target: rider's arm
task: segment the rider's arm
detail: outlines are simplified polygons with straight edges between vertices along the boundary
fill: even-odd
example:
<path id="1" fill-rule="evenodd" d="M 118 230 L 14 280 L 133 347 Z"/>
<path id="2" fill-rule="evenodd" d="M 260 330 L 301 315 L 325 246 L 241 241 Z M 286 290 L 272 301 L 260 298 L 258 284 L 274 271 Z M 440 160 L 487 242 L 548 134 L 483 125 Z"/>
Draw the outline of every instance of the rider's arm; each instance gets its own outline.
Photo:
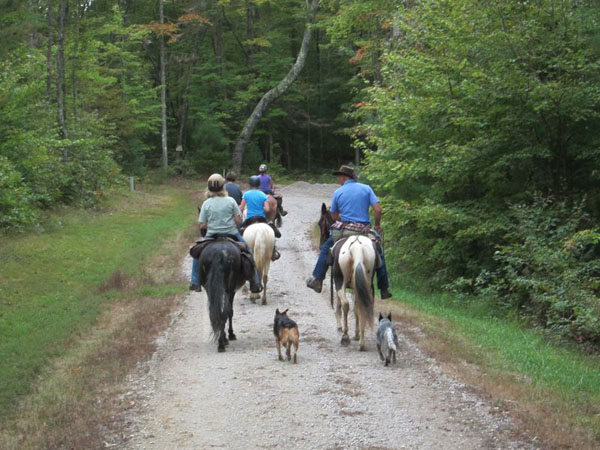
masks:
<path id="1" fill-rule="evenodd" d="M 263 207 L 265 214 L 268 214 L 270 211 L 270 206 L 268 202 L 269 201 L 265 201 L 263 205 Z"/>
<path id="2" fill-rule="evenodd" d="M 377 232 L 381 233 L 382 228 L 381 225 L 382 210 L 381 206 L 382 205 L 378 202 L 373 205 L 372 206 L 375 214 L 375 228 Z"/>
<path id="3" fill-rule="evenodd" d="M 245 199 L 242 199 L 242 200 L 239 206 L 240 210 L 243 211 L 246 207 L 246 203 Z"/>
<path id="4" fill-rule="evenodd" d="M 206 230 L 207 228 L 207 224 L 203 222 L 199 222 L 198 227 L 199 225 L 199 230 L 200 234 L 202 234 L 202 230 Z"/>
<path id="5" fill-rule="evenodd" d="M 270 188 L 272 192 L 273 190 L 274 184 L 273 179 L 274 178 L 270 177 Z"/>
<path id="6" fill-rule="evenodd" d="M 240 227 L 240 225 L 241 225 L 243 221 L 242 222 L 242 217 L 238 215 L 236 215 L 235 217 L 234 215 L 234 220 L 237 226 Z"/>

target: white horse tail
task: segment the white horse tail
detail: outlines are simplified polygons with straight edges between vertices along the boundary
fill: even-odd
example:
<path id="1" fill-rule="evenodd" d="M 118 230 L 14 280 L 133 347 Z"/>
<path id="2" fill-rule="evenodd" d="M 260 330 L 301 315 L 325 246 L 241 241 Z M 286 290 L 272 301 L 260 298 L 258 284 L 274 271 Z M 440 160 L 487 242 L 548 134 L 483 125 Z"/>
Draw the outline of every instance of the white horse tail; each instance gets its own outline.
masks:
<path id="1" fill-rule="evenodd" d="M 373 323 L 374 313 L 373 297 L 372 296 L 371 285 L 366 275 L 364 267 L 362 262 L 357 262 L 354 269 L 355 308 L 360 312 L 361 317 L 365 320 L 367 325 L 371 327 Z"/>
<path id="2" fill-rule="evenodd" d="M 254 258 L 258 273 L 259 278 L 262 278 L 264 272 L 267 264 L 270 260 L 270 255 L 267 255 L 268 251 L 267 246 L 267 237 L 265 232 L 262 228 L 257 228 L 255 237 L 254 242 Z"/>
<path id="3" fill-rule="evenodd" d="M 393 329 L 391 327 L 385 330 L 385 337 L 387 341 L 388 348 L 394 351 L 397 351 L 396 343 L 395 342 L 393 333 Z"/>

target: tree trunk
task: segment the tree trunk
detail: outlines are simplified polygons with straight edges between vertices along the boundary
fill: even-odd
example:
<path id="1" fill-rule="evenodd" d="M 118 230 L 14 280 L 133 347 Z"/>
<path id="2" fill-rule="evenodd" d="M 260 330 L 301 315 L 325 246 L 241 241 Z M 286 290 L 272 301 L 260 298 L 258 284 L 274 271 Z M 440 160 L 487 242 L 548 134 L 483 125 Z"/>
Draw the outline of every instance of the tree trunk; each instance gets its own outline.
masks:
<path id="1" fill-rule="evenodd" d="M 241 168 L 245 151 L 255 128 L 259 121 L 268 110 L 271 104 L 287 91 L 296 79 L 302 70 L 305 62 L 309 47 L 311 35 L 311 31 L 310 27 L 314 20 L 318 6 L 318 0 L 311 0 L 311 4 L 309 8 L 307 22 L 300 50 L 296 60 L 289 72 L 277 86 L 266 93 L 257 104 L 247 121 L 237 140 L 233 154 L 233 168 L 237 173 L 241 173 Z"/>
<path id="2" fill-rule="evenodd" d="M 47 6 L 47 26 L 48 30 L 47 43 L 46 66 L 47 73 L 46 78 L 47 99 L 51 103 L 52 79 L 52 48 L 54 39 L 52 19 L 54 10 L 54 4 L 53 0 L 49 0 Z"/>
<path id="3" fill-rule="evenodd" d="M 167 116 L 166 93 L 166 69 L 165 67 L 166 63 L 164 35 L 162 33 L 159 38 L 160 42 L 160 71 L 161 93 L 161 134 L 162 156 L 162 164 L 164 169 L 168 169 L 167 134 Z M 159 0 L 159 18 L 160 24 L 164 24 L 164 11 L 163 4 L 164 0 Z"/>
<path id="4" fill-rule="evenodd" d="M 65 27 L 66 18 L 68 11 L 68 0 L 61 0 L 59 5 L 58 24 L 58 37 L 57 60 L 57 105 L 59 132 L 61 139 L 66 139 L 68 135 L 66 127 L 65 96 L 65 66 L 64 49 Z M 66 161 L 68 157 L 66 149 L 65 148 L 63 151 L 63 157 Z"/>

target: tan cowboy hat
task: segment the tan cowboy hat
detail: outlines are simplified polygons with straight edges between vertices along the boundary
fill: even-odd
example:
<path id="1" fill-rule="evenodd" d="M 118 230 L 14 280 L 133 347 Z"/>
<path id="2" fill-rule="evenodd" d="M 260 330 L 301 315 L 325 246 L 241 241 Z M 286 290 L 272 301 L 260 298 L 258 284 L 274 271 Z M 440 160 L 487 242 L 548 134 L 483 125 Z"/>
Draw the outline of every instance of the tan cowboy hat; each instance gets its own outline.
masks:
<path id="1" fill-rule="evenodd" d="M 345 165 L 341 165 L 339 169 L 338 170 L 333 172 L 332 174 L 338 176 L 342 175 L 343 176 L 347 176 L 353 179 L 357 178 L 356 177 L 355 169 L 349 166 Z"/>

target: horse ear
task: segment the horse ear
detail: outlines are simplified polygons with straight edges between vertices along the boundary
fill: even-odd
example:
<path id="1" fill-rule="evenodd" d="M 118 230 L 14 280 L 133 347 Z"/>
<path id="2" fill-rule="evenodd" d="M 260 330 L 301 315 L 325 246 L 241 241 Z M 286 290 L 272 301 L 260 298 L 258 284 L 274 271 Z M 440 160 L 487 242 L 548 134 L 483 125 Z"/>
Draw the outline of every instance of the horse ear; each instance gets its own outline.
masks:
<path id="1" fill-rule="evenodd" d="M 388 320 L 392 321 L 392 315 L 391 310 L 387 317 L 388 319 Z"/>
<path id="2" fill-rule="evenodd" d="M 285 315 L 286 315 L 289 309 L 289 308 L 285 310 L 280 314 Z"/>
<path id="3" fill-rule="evenodd" d="M 322 203 L 321 209 L 321 213 L 324 214 L 328 213 L 327 212 L 327 207 L 325 203 Z"/>

